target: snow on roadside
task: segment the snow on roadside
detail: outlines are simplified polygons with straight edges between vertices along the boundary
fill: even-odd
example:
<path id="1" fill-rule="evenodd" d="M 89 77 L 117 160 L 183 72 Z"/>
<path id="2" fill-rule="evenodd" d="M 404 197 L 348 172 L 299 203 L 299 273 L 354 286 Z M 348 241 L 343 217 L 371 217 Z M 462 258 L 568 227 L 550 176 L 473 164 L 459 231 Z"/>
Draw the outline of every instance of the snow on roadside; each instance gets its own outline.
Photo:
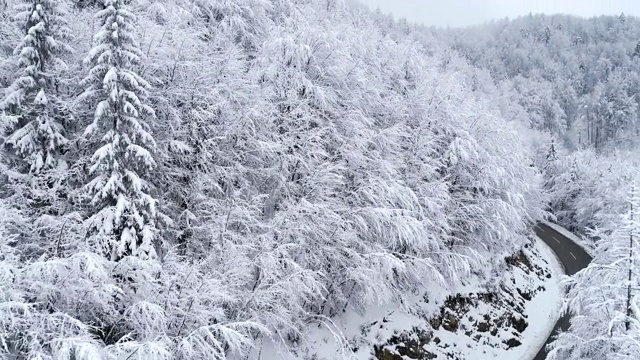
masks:
<path id="1" fill-rule="evenodd" d="M 268 340 L 250 358 L 265 360 L 315 359 L 320 360 L 345 359 L 370 359 L 375 357 L 389 359 L 417 358 L 454 359 L 532 359 L 545 342 L 559 316 L 562 303 L 562 291 L 558 281 L 563 272 L 562 266 L 548 246 L 536 237 L 531 246 L 522 250 L 524 255 L 514 256 L 509 266 L 504 262 L 494 275 L 502 273 L 502 281 L 485 282 L 479 277 L 461 286 L 454 295 L 442 288 L 430 288 L 424 294 L 410 297 L 405 303 L 404 310 L 390 304 L 369 307 L 361 315 L 351 310 L 334 319 L 319 319 L 308 327 L 299 344 L 290 351 L 284 350 Z"/>
<path id="2" fill-rule="evenodd" d="M 519 349 L 514 349 L 513 358 L 525 360 L 534 358 L 537 353 L 544 345 L 547 338 L 551 335 L 554 326 L 561 316 L 561 310 L 563 303 L 563 291 L 559 281 L 564 274 L 564 268 L 554 252 L 544 241 L 536 237 L 535 247 L 539 252 L 541 261 L 546 262 L 551 276 L 544 284 L 546 290 L 531 300 L 526 308 L 526 313 L 529 319 L 534 319 L 536 323 L 528 328 L 523 334 L 523 339 L 527 339 Z"/>
<path id="3" fill-rule="evenodd" d="M 542 223 L 552 228 L 564 236 L 568 238 L 573 242 L 581 247 L 588 254 L 593 257 L 594 255 L 594 244 L 580 236 L 578 236 L 561 226 L 557 224 L 544 220 L 543 219 Z"/>

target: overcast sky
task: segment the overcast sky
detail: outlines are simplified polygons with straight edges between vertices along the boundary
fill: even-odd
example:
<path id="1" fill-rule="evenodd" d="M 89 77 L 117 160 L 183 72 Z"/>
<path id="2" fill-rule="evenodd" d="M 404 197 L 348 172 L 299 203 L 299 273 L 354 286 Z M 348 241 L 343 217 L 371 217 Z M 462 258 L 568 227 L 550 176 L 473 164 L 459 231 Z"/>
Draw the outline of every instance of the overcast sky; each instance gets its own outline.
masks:
<path id="1" fill-rule="evenodd" d="M 588 17 L 605 14 L 619 14 L 623 12 L 630 15 L 640 15 L 640 0 L 359 0 L 372 8 L 379 8 L 386 13 L 391 13 L 397 18 L 404 17 L 413 22 L 424 23 L 425 25 L 448 26 L 454 27 L 481 24 L 487 21 L 506 17 L 513 18 L 531 13 L 539 13 L 554 14 L 558 13 L 571 14 Z"/>

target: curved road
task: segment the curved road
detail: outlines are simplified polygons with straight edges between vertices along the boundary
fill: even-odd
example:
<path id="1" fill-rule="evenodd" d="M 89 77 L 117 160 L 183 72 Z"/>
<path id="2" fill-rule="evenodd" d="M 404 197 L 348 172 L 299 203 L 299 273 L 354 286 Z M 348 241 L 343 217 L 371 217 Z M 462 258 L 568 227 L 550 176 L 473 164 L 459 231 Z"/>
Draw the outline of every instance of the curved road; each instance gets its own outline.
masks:
<path id="1" fill-rule="evenodd" d="M 535 229 L 536 233 L 543 241 L 549 245 L 556 254 L 563 266 L 567 275 L 572 275 L 587 266 L 590 262 L 592 258 L 583 249 L 568 238 L 545 224 L 539 223 Z M 551 335 L 547 340 L 545 344 L 533 360 L 544 360 L 547 356 L 546 345 L 552 342 L 559 329 L 568 330 L 570 315 L 565 313 L 557 322 Z"/>

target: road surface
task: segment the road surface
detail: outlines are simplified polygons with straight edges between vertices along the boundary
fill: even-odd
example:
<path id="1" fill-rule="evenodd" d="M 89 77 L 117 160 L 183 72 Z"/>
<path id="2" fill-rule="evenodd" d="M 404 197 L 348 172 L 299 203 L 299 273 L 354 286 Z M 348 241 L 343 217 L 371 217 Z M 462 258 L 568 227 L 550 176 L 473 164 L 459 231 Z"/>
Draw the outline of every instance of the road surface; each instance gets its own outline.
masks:
<path id="1" fill-rule="evenodd" d="M 572 275 L 587 266 L 590 262 L 592 258 L 579 246 L 563 235 L 547 225 L 540 223 L 535 228 L 536 233 L 543 241 L 549 245 L 556 254 L 565 269 L 566 275 Z M 546 345 L 553 341 L 554 337 L 558 331 L 558 329 L 567 330 L 569 326 L 570 314 L 565 314 L 557 322 L 551 335 L 547 340 L 544 347 L 539 351 L 534 360 L 545 360 L 547 355 Z"/>

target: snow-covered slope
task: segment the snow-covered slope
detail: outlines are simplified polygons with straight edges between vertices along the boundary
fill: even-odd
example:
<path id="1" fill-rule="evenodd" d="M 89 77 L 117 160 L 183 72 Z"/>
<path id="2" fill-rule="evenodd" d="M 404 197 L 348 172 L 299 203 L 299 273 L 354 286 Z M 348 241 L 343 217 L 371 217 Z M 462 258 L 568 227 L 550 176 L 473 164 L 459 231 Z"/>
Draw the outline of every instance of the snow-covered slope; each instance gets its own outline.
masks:
<path id="1" fill-rule="evenodd" d="M 337 319 L 317 319 L 298 340 L 295 352 L 285 351 L 270 341 L 265 341 L 260 349 L 256 349 L 255 357 L 263 360 L 280 359 L 369 359 L 374 358 L 387 360 L 416 359 L 524 359 L 533 358 L 548 336 L 558 318 L 561 305 L 561 290 L 557 280 L 562 273 L 562 267 L 553 253 L 542 241 L 537 238 L 520 253 L 504 260 L 493 275 L 502 280 L 492 283 L 480 281 L 485 276 L 477 276 L 474 282 L 465 284 L 451 293 L 442 288 L 431 288 L 406 300 L 403 309 L 390 304 L 371 307 L 361 314 L 349 311 Z"/>

